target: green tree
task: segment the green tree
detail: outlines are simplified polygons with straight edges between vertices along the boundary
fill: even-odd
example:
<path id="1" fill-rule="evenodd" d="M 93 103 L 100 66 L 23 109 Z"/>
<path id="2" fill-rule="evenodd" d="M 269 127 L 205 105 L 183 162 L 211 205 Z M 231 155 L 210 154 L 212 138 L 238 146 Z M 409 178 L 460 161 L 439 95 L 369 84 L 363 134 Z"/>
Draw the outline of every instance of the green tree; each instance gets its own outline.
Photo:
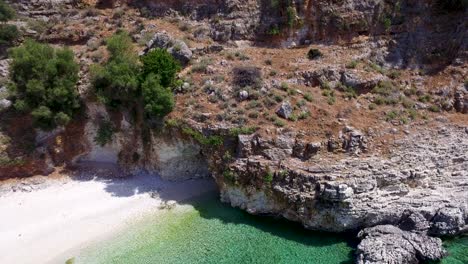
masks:
<path id="1" fill-rule="evenodd" d="M 132 41 L 126 32 L 119 32 L 107 40 L 107 49 L 110 55 L 108 61 L 103 65 L 95 65 L 92 70 L 93 74 L 93 81 L 98 97 L 107 104 L 113 106 L 120 105 L 122 102 L 127 107 L 134 107 L 149 118 L 161 118 L 171 112 L 175 105 L 174 98 L 171 88 L 175 83 L 177 73 L 181 68 L 179 64 L 166 50 L 160 49 L 153 50 L 138 59 L 136 51 L 134 50 Z"/>
<path id="2" fill-rule="evenodd" d="M 133 46 L 130 36 L 125 32 L 120 32 L 107 39 L 107 49 L 110 55 L 109 59 L 103 66 L 99 65 L 94 65 L 92 68 L 92 80 L 98 95 L 108 103 L 112 104 L 129 103 L 138 93 L 139 83 L 138 79 L 140 67 L 138 63 L 138 58 Z"/>
<path id="3" fill-rule="evenodd" d="M 16 40 L 17 40 L 20 34 L 18 29 L 17 26 L 13 25 L 0 25 L 0 45 L 7 45 L 11 44 Z"/>
<path id="4" fill-rule="evenodd" d="M 18 29 L 16 25 L 8 25 L 3 23 L 9 20 L 13 19 L 15 16 L 15 11 L 6 3 L 2 0 L 0 0 L 0 22 L 4 22 L 0 25 L 0 45 L 8 45 L 12 44 L 15 40 L 17 40 L 20 34 Z"/>
<path id="5" fill-rule="evenodd" d="M 175 104 L 174 99 L 173 93 L 169 87 L 164 87 L 160 79 L 160 76 L 153 73 L 150 73 L 146 78 L 142 85 L 142 94 L 144 105 L 145 113 L 150 117 L 156 117 L 161 118 L 165 116 L 170 113 L 173 109 Z"/>
<path id="6" fill-rule="evenodd" d="M 26 40 L 22 46 L 11 49 L 9 54 L 12 61 L 10 67 L 11 72 L 10 77 L 12 82 L 11 89 L 16 97 L 15 108 L 20 111 L 25 112 L 31 112 L 35 126 L 48 130 L 52 129 L 58 125 L 64 125 L 69 122 L 72 116 L 79 107 L 79 100 L 76 85 L 78 78 L 79 65 L 74 61 L 74 54 L 70 49 L 64 48 L 59 48 L 55 49 L 47 44 L 42 44 L 32 40 Z"/>
<path id="7" fill-rule="evenodd" d="M 155 49 L 140 58 L 143 65 L 142 76 L 144 81 L 149 74 L 156 74 L 160 76 L 160 82 L 163 87 L 169 87 L 173 85 L 176 78 L 177 73 L 181 68 L 180 64 L 173 57 L 173 56 L 163 49 Z"/>
<path id="8" fill-rule="evenodd" d="M 1 22 L 5 22 L 14 18 L 16 14 L 13 8 L 2 0 L 0 0 L 0 20 Z"/>

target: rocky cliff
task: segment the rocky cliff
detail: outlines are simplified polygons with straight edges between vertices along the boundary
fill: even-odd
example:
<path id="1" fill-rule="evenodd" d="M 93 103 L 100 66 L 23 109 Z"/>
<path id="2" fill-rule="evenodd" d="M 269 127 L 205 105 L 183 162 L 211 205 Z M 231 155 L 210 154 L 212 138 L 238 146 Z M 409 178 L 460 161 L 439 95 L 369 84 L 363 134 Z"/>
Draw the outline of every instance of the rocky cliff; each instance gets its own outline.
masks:
<path id="1" fill-rule="evenodd" d="M 52 43 L 72 46 L 81 66 L 79 90 L 83 105 L 81 113 L 67 126 L 48 132 L 32 130 L 30 116 L 21 115 L 2 103 L 0 138 L 0 179 L 50 173 L 61 166 L 73 170 L 87 164 L 104 163 L 119 167 L 123 175 L 145 172 L 161 175 L 164 179 L 175 180 L 212 176 L 218 184 L 221 200 L 254 214 L 279 216 L 303 224 L 306 228 L 336 232 L 358 232 L 362 241 L 357 250 L 357 263 L 415 263 L 439 259 L 446 254 L 438 237 L 457 235 L 468 231 L 468 98 L 466 57 L 467 53 L 467 9 L 443 6 L 440 1 L 421 1 L 345 0 L 339 1 L 223 0 L 175 1 L 136 0 L 132 1 L 17 1 L 16 6 L 20 14 L 34 20 L 24 24 L 26 35 Z M 156 47 L 166 49 L 184 64 L 180 85 L 175 88 L 177 103 L 173 113 L 163 122 L 147 125 L 135 119 L 131 110 L 116 111 L 106 107 L 93 97 L 88 78 L 91 64 L 102 62 L 106 56 L 104 40 L 119 27 L 126 29 L 137 43 L 140 54 Z M 112 135 L 103 144 L 97 140 L 105 124 Z M 8 60 L 3 60 L 1 73 L 3 78 L 8 78 Z"/>

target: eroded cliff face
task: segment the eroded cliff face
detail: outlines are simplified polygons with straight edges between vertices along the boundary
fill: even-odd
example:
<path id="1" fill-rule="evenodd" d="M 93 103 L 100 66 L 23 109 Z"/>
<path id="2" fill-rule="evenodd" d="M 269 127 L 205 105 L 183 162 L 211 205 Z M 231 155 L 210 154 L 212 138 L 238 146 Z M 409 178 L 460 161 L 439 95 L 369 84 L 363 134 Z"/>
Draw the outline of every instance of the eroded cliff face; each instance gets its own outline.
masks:
<path id="1" fill-rule="evenodd" d="M 122 170 L 122 176 L 133 174 L 144 173 L 156 174 L 167 180 L 183 180 L 206 177 L 210 176 L 207 161 L 199 144 L 189 137 L 182 134 L 180 130 L 168 128 L 160 130 L 142 132 L 140 128 L 132 126 L 129 113 L 111 113 L 103 105 L 96 103 L 89 103 L 87 107 L 87 116 L 81 141 L 81 151 L 70 160 L 70 165 L 80 165 L 105 163 L 114 165 Z M 106 120 L 111 120 L 115 131 L 107 144 L 100 145 L 96 140 L 100 125 Z"/>
<path id="2" fill-rule="evenodd" d="M 119 167 L 123 175 L 151 172 L 171 181 L 213 176 L 218 185 L 222 201 L 252 213 L 280 216 L 300 223 L 311 229 L 343 232 L 378 226 L 361 232 L 360 263 L 380 263 L 379 253 L 371 246 L 384 239 L 398 241 L 389 245 L 389 252 L 404 252 L 393 259 L 409 259 L 413 262 L 438 259 L 444 255 L 440 240 L 429 236 L 455 235 L 468 231 L 468 132 L 467 128 L 468 98 L 466 67 L 467 44 L 466 11 L 441 12 L 434 1 L 394 1 L 372 0 L 313 1 L 221 0 L 174 1 L 137 0 L 130 1 L 18 1 L 20 13 L 56 23 L 46 33 L 33 35 L 54 43 L 72 44 L 82 68 L 79 90 L 84 103 L 83 113 L 66 127 L 48 133 L 31 130 L 31 119 L 8 112 L 1 115 L 10 126 L 2 126 L 2 133 L 15 142 L 30 142 L 32 147 L 19 150 L 13 145 L 0 151 L 28 158 L 0 165 L 0 178 L 48 174 L 61 165 L 73 169 L 82 165 L 101 163 Z M 134 117 L 130 110 L 107 109 L 89 96 L 89 64 L 102 62 L 105 52 L 102 42 L 119 26 L 127 27 L 142 51 L 155 47 L 164 48 L 183 58 L 187 68 L 180 76 L 185 83 L 176 89 L 177 107 L 164 124 L 146 124 Z M 101 146 L 96 140 L 103 122 L 112 123 L 113 136 Z M 322 60 L 308 60 L 307 53 L 311 47 L 323 51 Z M 240 88 L 234 79 L 243 77 L 255 80 Z M 440 69 L 439 74 L 426 74 L 410 69 Z M 255 72 L 256 76 L 232 76 L 238 72 Z M 140 9 L 120 9 L 125 2 Z M 208 139 L 214 136 L 221 140 L 212 145 Z M 90 8 L 80 13 L 75 6 Z M 257 88 L 255 78 L 264 78 Z M 65 5 L 65 15 L 57 11 Z M 67 23 L 76 19 L 83 23 Z"/>
<path id="3" fill-rule="evenodd" d="M 379 46 L 388 46 L 388 51 L 382 55 L 382 59 L 398 66 L 406 66 L 422 63 L 428 64 L 444 62 L 449 63 L 456 58 L 463 55 L 468 46 L 467 37 L 466 10 L 444 10 L 436 0 L 414 1 L 391 1 L 375 0 L 359 1 L 355 0 L 333 1 L 311 0 L 286 1 L 254 0 L 234 0 L 162 1 L 143 0 L 130 2 L 149 14 L 160 16 L 181 15 L 197 21 L 208 21 L 210 35 L 215 41 L 225 42 L 233 40 L 251 40 L 269 45 L 273 44 L 288 47 L 319 42 L 353 43 L 353 38 L 370 35 Z"/>
<path id="4" fill-rule="evenodd" d="M 318 151 L 307 163 L 294 156 L 294 148 L 299 148 L 293 136 L 269 145 L 264 138 L 255 135 L 241 138 L 239 149 L 239 158 L 230 164 L 228 169 L 221 174 L 216 174 L 216 178 L 221 190 L 222 200 L 255 214 L 269 214 L 280 215 L 288 219 L 300 222 L 308 228 L 341 232 L 382 224 L 400 225 L 404 229 L 423 231 L 436 236 L 460 233 L 467 228 L 468 210 L 467 188 L 468 154 L 467 131 L 463 128 L 448 128 L 442 127 L 438 133 L 422 132 L 403 140 L 399 140 L 390 145 L 391 153 L 387 156 L 362 155 L 358 157 L 347 157 L 338 160 Z M 418 226 L 413 226 L 407 222 L 418 215 Z"/>

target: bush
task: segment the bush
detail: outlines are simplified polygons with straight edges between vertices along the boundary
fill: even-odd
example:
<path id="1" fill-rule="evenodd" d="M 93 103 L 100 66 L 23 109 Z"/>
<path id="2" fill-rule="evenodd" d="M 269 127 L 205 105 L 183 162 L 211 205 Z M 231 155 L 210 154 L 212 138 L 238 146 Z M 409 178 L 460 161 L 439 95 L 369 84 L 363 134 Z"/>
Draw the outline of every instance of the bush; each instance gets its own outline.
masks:
<path id="1" fill-rule="evenodd" d="M 304 96 L 303 96 L 306 101 L 311 102 L 313 101 L 313 95 L 310 93 L 305 93 Z"/>
<path id="2" fill-rule="evenodd" d="M 143 65 L 142 74 L 144 80 L 149 74 L 155 74 L 159 76 L 162 87 L 169 87 L 173 86 L 178 72 L 181 68 L 180 64 L 165 50 L 161 49 L 155 49 L 140 58 Z"/>
<path id="3" fill-rule="evenodd" d="M 137 55 L 133 48 L 132 41 L 126 32 L 120 32 L 107 39 L 107 49 L 110 54 L 109 60 L 103 66 L 99 65 L 93 65 L 91 73 L 93 72 L 92 81 L 98 95 L 103 97 L 106 99 L 106 103 L 116 105 L 127 102 L 132 101 L 137 94 L 139 85 L 138 74 L 139 76 L 139 68 Z"/>
<path id="4" fill-rule="evenodd" d="M 273 173 L 271 171 L 267 171 L 265 175 L 264 176 L 264 180 L 266 184 L 271 184 L 273 181 Z"/>
<path id="5" fill-rule="evenodd" d="M 289 6 L 286 11 L 287 15 L 287 23 L 290 28 L 293 28 L 296 21 L 297 14 L 296 10 L 294 6 Z"/>
<path id="6" fill-rule="evenodd" d="M 355 60 L 352 61 L 345 65 L 346 68 L 351 69 L 355 69 L 359 63 L 359 61 Z"/>
<path id="7" fill-rule="evenodd" d="M 234 76 L 233 81 L 236 86 L 243 88 L 248 86 L 256 88 L 260 88 L 262 84 L 262 76 L 261 72 L 259 68 L 255 67 L 243 66 L 245 67 L 238 67 L 234 68 L 233 72 Z"/>
<path id="8" fill-rule="evenodd" d="M 160 79 L 159 75 L 154 75 L 156 74 L 152 73 L 148 75 L 142 85 L 142 93 L 144 104 L 145 113 L 150 117 L 156 117 L 161 118 L 165 116 L 170 113 L 173 109 L 175 104 L 173 94 L 170 88 L 162 86 L 162 82 Z"/>
<path id="9" fill-rule="evenodd" d="M 0 0 L 0 20 L 1 22 L 5 22 L 14 18 L 16 14 L 13 8 L 2 0 Z"/>
<path id="10" fill-rule="evenodd" d="M 22 46 L 10 50 L 10 56 L 12 60 L 10 67 L 12 84 L 11 88 L 16 97 L 15 108 L 20 111 L 26 112 L 31 111 L 34 121 L 35 126 L 39 127 L 46 130 L 52 129 L 59 125 L 64 125 L 69 122 L 74 113 L 79 107 L 79 103 L 78 94 L 75 88 L 78 77 L 79 66 L 74 60 L 74 55 L 72 51 L 66 48 L 62 49 L 56 49 L 46 44 L 41 44 L 32 40 L 26 40 Z"/>
<path id="11" fill-rule="evenodd" d="M 103 147 L 107 144 L 112 141 L 112 139 L 114 132 L 114 128 L 111 122 L 106 120 L 102 122 L 101 122 L 99 127 L 95 139 L 94 137 L 94 141 L 98 144 Z"/>
<path id="12" fill-rule="evenodd" d="M 171 89 L 176 83 L 176 77 L 177 73 L 181 68 L 179 64 L 166 50 L 160 49 L 153 50 L 138 59 L 136 51 L 134 50 L 132 40 L 126 32 L 119 32 L 107 40 L 107 49 L 110 55 L 109 60 L 103 65 L 94 65 L 92 70 L 93 74 L 92 80 L 96 90 L 96 93 L 99 99 L 111 106 L 118 106 L 123 104 L 129 107 L 138 107 L 142 105 L 147 118 L 162 118 L 168 114 L 173 110 L 175 104 L 173 94 Z"/>
<path id="13" fill-rule="evenodd" d="M 310 60 L 314 60 L 322 57 L 323 55 L 321 51 L 317 49 L 310 49 L 307 55 L 308 59 Z"/>
<path id="14" fill-rule="evenodd" d="M 187 127 L 182 129 L 182 132 L 187 135 L 190 136 L 201 144 L 204 145 L 215 146 L 219 146 L 223 144 L 224 142 L 223 138 L 221 136 L 215 135 L 210 136 L 206 136 L 199 132 L 193 129 Z"/>
<path id="15" fill-rule="evenodd" d="M 19 38 L 20 34 L 19 30 L 18 29 L 15 25 L 0 25 L 0 45 L 10 45 Z"/>

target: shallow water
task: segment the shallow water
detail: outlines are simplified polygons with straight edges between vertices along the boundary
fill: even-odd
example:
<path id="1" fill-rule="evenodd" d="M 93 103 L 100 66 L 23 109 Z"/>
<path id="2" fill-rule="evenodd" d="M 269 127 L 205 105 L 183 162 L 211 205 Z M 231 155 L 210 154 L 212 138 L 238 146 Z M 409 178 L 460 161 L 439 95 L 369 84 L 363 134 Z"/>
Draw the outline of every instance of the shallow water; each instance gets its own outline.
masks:
<path id="1" fill-rule="evenodd" d="M 338 235 L 308 231 L 297 225 L 289 222 L 268 217 L 252 216 L 240 210 L 229 207 L 219 202 L 215 194 L 203 196 L 188 204 L 169 211 L 149 216 L 110 240 L 101 242 L 86 249 L 75 259 L 75 263 L 123 263 L 127 264 L 154 263 L 224 263 L 229 264 L 258 263 L 306 263 L 335 264 L 353 263 L 352 239 L 346 235 Z M 442 262 L 446 264 L 467 263 L 468 240 L 464 238 L 445 242 L 453 255 Z"/>

